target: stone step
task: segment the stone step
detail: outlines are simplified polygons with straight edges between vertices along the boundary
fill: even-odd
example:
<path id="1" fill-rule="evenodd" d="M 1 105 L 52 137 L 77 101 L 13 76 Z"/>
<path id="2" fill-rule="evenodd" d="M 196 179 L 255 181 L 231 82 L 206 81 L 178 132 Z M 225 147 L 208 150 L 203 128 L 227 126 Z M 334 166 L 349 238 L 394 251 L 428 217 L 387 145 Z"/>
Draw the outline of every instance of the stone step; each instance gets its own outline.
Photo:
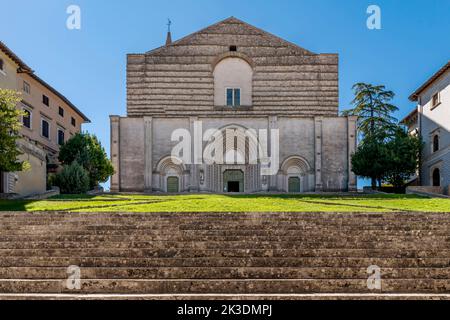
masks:
<path id="1" fill-rule="evenodd" d="M 172 280 L 132 279 L 81 279 L 81 290 L 67 288 L 67 280 L 49 280 L 0 279 L 0 293 L 124 293 L 151 293 L 158 294 L 171 293 L 175 294 L 186 293 L 195 293 L 199 294 L 212 293 L 309 293 L 367 293 L 374 292 L 367 287 L 367 280 L 357 279 L 236 279 L 205 280 L 181 279 Z M 375 292 L 390 293 L 406 293 L 410 292 L 421 293 L 450 293 L 450 279 L 386 279 L 381 282 L 382 289 Z"/>
<path id="2" fill-rule="evenodd" d="M 355 249 L 351 248 L 345 249 L 182 249 L 168 248 L 158 249 L 152 248 L 122 249 L 97 247 L 99 248 L 79 249 L 49 249 L 45 248 L 33 249 L 0 249 L 0 257 L 72 257 L 112 257 L 135 258 L 184 258 L 213 257 L 217 258 L 224 257 L 235 257 L 239 258 L 252 257 L 318 257 L 322 258 L 331 257 L 340 257 L 344 258 L 359 257 L 382 258 L 425 258 L 429 257 L 440 258 L 450 258 L 450 249 L 444 250 L 438 249 L 416 250 L 386 249 Z"/>
<path id="3" fill-rule="evenodd" d="M 202 232 L 203 234 L 224 233 L 236 234 L 261 233 L 279 233 L 283 232 L 292 233 L 297 233 L 301 232 L 308 233 L 318 232 L 326 230 L 331 230 L 343 233 L 360 233 L 369 234 L 373 233 L 390 234 L 414 234 L 418 233 L 431 234 L 446 234 L 450 225 L 446 226 L 442 225 L 430 227 L 424 226 L 414 228 L 397 226 L 394 229 L 388 226 L 382 227 L 331 226 L 298 226 L 286 225 L 286 226 L 274 224 L 269 226 L 255 225 L 227 225 L 221 224 L 220 226 L 198 225 L 189 226 L 185 225 L 178 225 L 156 226 L 158 225 L 129 227 L 97 225 L 81 225 L 79 226 L 66 224 L 60 225 L 25 226 L 5 228 L 0 226 L 0 232 L 3 234 L 36 234 L 49 232 L 49 231 L 61 233 L 111 233 L 120 234 L 149 233 L 158 234 L 172 232 Z"/>
<path id="4" fill-rule="evenodd" d="M 82 239 L 86 240 L 93 239 L 107 239 L 111 241 L 125 239 L 132 239 L 144 241 L 159 240 L 175 240 L 198 241 L 204 239 L 219 239 L 225 241 L 233 239 L 242 239 L 243 241 L 251 239 L 258 239 L 262 241 L 265 239 L 276 239 L 297 240 L 299 241 L 311 239 L 317 239 L 321 241 L 344 239 L 348 241 L 355 240 L 354 242 L 365 241 L 371 241 L 375 238 L 381 241 L 389 241 L 394 240 L 404 241 L 422 239 L 436 239 L 440 241 L 450 241 L 450 233 L 442 231 L 437 232 L 431 231 L 424 232 L 416 231 L 404 231 L 392 232 L 388 231 L 354 232 L 344 232 L 337 230 L 324 229 L 316 232 L 298 231 L 287 231 L 283 233 L 282 230 L 272 231 L 259 231 L 255 232 L 251 231 L 244 232 L 240 231 L 236 232 L 230 231 L 204 231 L 164 230 L 153 232 L 136 232 L 128 233 L 120 231 L 110 231 L 106 230 L 92 231 L 85 231 L 81 230 L 75 231 L 62 232 L 48 230 L 48 232 L 41 231 L 33 233 L 9 232 L 0 232 L 0 241 L 12 241 L 31 239 L 38 241 L 39 240 L 54 239 L 58 240 L 63 238 L 70 241 L 69 239 Z"/>
<path id="5" fill-rule="evenodd" d="M 403 268 L 424 267 L 445 268 L 450 266 L 450 258 L 400 258 L 358 257 L 285 257 L 217 257 L 179 258 L 139 258 L 117 257 L 35 257 L 10 256 L 4 257 L 0 260 L 0 267 L 66 267 L 70 265 L 76 265 L 80 267 L 238 267 L 340 267 L 347 267 L 351 268 L 358 267 L 363 268 L 372 265 L 376 265 L 380 267 L 393 267 Z"/>
<path id="6" fill-rule="evenodd" d="M 234 235 L 230 234 L 223 235 L 186 233 L 181 231 L 156 234 L 152 233 L 140 233 L 126 234 L 119 232 L 112 233 L 108 232 L 87 233 L 83 232 L 63 233 L 53 232 L 30 234 L 22 234 L 0 233 L 0 242 L 17 241 L 45 241 L 49 240 L 60 241 L 78 241 L 82 239 L 89 241 L 91 239 L 95 241 L 105 239 L 120 241 L 127 241 L 131 240 L 140 241 L 232 241 L 240 241 L 244 242 L 253 241 L 295 241 L 299 242 L 316 241 L 346 241 L 352 243 L 371 241 L 387 242 L 392 241 L 433 241 L 450 242 L 450 234 L 440 233 L 404 233 L 400 234 L 388 233 L 360 233 L 356 234 L 335 232 L 325 230 L 319 233 L 306 233 L 302 232 L 285 234 L 279 233 L 263 233 L 255 235 L 250 232 L 243 234 Z"/>
<path id="7" fill-rule="evenodd" d="M 54 294 L 83 295 L 90 294 L 193 295 L 298 294 L 369 294 L 374 292 L 367 288 L 367 267 L 375 265 L 381 268 L 382 290 L 375 293 L 404 293 L 425 294 L 450 293 L 450 214 L 431 213 L 166 213 L 54 213 L 0 213 L 0 300 L 9 294 Z M 67 269 L 71 264 L 81 267 L 82 289 L 77 291 L 66 289 Z"/>
<path id="8" fill-rule="evenodd" d="M 2 211 L 2 217 L 13 217 L 19 215 L 23 216 L 27 215 L 32 216 L 38 216 L 53 215 L 59 217 L 73 217 L 74 215 L 81 216 L 92 216 L 112 218 L 117 217 L 132 216 L 136 218 L 149 216 L 165 218 L 170 218 L 178 216 L 188 217 L 209 216 L 214 217 L 221 216 L 230 216 L 234 217 L 241 216 L 251 217 L 284 216 L 300 216 L 308 218 L 312 217 L 316 217 L 317 213 L 324 217 L 328 216 L 339 217 L 345 217 L 354 216 L 355 218 L 370 217 L 370 218 L 399 216 L 404 217 L 435 217 L 445 215 L 445 212 L 427 212 L 423 211 L 419 212 L 407 211 L 385 212 L 358 212 L 357 210 L 353 212 L 291 212 L 287 211 L 271 212 L 234 212 L 230 211 L 216 212 L 143 212 L 86 212 L 48 211 L 36 211 L 32 212 L 16 211 Z M 390 200 L 383 199 L 384 203 Z M 61 200 L 56 200 L 56 202 L 64 202 Z M 92 199 L 85 200 L 91 202 L 92 202 Z M 66 200 L 69 202 L 73 200 Z M 54 200 L 46 200 L 50 201 Z"/>
<path id="9" fill-rule="evenodd" d="M 132 249 L 136 248 L 161 249 L 193 249 L 197 250 L 210 249 L 243 249 L 247 250 L 252 249 L 277 250 L 288 249 L 333 249 L 337 250 L 342 249 L 393 249 L 409 251 L 444 250 L 450 249 L 450 242 L 437 239 L 426 240 L 424 239 L 417 239 L 401 241 L 396 240 L 386 241 L 380 241 L 376 239 L 369 241 L 363 241 L 355 242 L 342 239 L 334 241 L 318 241 L 321 239 L 306 239 L 302 241 L 274 238 L 269 240 L 265 239 L 251 238 L 247 241 L 231 239 L 225 241 L 212 238 L 208 239 L 203 238 L 202 241 L 175 241 L 154 240 L 148 241 L 143 241 L 139 239 L 123 237 L 111 239 L 102 237 L 77 238 L 69 237 L 63 237 L 56 240 L 52 238 L 43 242 L 42 239 L 34 239 L 14 238 L 7 241 L 0 242 L 0 249 L 38 249 L 42 248 L 51 249 L 112 248 Z"/>
<path id="10" fill-rule="evenodd" d="M 399 219 L 395 220 L 370 220 L 362 219 L 358 220 L 342 219 L 338 220 L 330 218 L 328 221 L 322 217 L 315 219 L 278 219 L 274 218 L 266 219 L 228 219 L 224 218 L 221 225 L 256 225 L 269 226 L 273 225 L 296 226 L 345 226 L 349 227 L 356 226 L 377 226 L 381 227 L 388 226 L 402 226 L 406 221 L 411 227 L 425 226 L 429 225 L 431 226 L 450 225 L 449 219 L 428 219 L 406 220 Z M 94 225 L 134 227 L 137 226 L 163 226 L 174 225 L 175 219 L 167 219 L 163 220 L 150 217 L 146 220 L 140 219 L 135 220 L 131 218 L 113 219 L 96 219 L 95 217 L 82 219 L 64 219 L 60 220 L 44 217 L 40 219 L 26 219 L 28 218 L 11 219 L 10 221 L 0 220 L 2 226 L 8 227 L 21 226 L 34 226 L 36 227 L 48 225 L 62 225 L 66 224 L 78 226 L 85 225 Z M 180 218 L 177 225 L 181 225 L 192 226 L 204 224 L 213 226 L 215 221 L 221 218 L 186 219 Z"/>
<path id="11" fill-rule="evenodd" d="M 302 301 L 315 300 L 313 301 L 322 300 L 334 301 L 343 300 L 352 300 L 403 301 L 416 301 L 420 300 L 441 301 L 450 301 L 450 294 L 420 293 L 320 293 L 278 294 L 270 293 L 248 294 L 220 294 L 216 293 L 210 294 L 126 294 L 122 293 L 114 294 L 73 294 L 59 293 L 55 294 L 33 293 L 21 293 L 0 294 L 0 300 L 48 300 L 52 301 L 59 300 L 96 300 L 94 301 L 103 300 L 111 301 L 124 300 L 155 300 L 159 301 L 164 300 L 180 300 L 184 301 L 195 300 L 217 300 L 248 301 L 262 300 L 266 301 L 287 300 L 297 300 Z"/>
<path id="12" fill-rule="evenodd" d="M 160 217 L 150 214 L 143 216 L 135 216 L 135 214 L 120 216 L 115 217 L 113 212 L 110 216 L 99 217 L 94 214 L 89 215 L 78 213 L 71 213 L 70 216 L 64 216 L 60 217 L 51 213 L 40 216 L 36 216 L 18 213 L 14 216 L 5 218 L 4 213 L 0 213 L 0 222 L 4 225 L 13 225 L 22 224 L 27 225 L 58 224 L 62 223 L 85 224 L 120 224 L 124 223 L 132 225 L 146 224 L 150 222 L 162 225 L 165 224 L 171 224 L 177 221 L 183 224 L 204 223 L 209 223 L 220 219 L 223 223 L 234 224 L 241 222 L 247 224 L 268 224 L 277 223 L 284 224 L 288 223 L 301 225 L 316 224 L 328 224 L 335 225 L 339 224 L 350 225 L 360 224 L 371 225 L 387 224 L 398 225 L 403 222 L 407 222 L 411 224 L 416 224 L 420 223 L 433 224 L 440 222 L 448 224 L 450 219 L 447 213 L 435 217 L 425 216 L 416 216 L 416 214 L 409 216 L 396 215 L 391 217 L 358 217 L 350 214 L 345 217 L 336 214 L 325 216 L 321 213 L 315 213 L 316 217 L 309 217 L 302 214 L 287 216 L 281 214 L 277 215 L 265 216 L 262 214 L 250 216 L 241 215 L 217 216 L 210 216 L 200 213 L 194 216 L 179 215 L 175 214 L 169 218 Z"/>
<path id="13" fill-rule="evenodd" d="M 448 213 L 403 213 L 399 212 L 393 213 L 325 213 L 321 212 L 305 213 L 221 213 L 214 214 L 204 213 L 168 213 L 165 215 L 154 213 L 131 213 L 127 214 L 113 213 L 106 213 L 102 214 L 94 213 L 56 213 L 52 212 L 30 213 L 8 213 L 2 212 L 0 216 L 1 223 L 12 223 L 25 222 L 28 224 L 36 223 L 83 222 L 93 221 L 103 223 L 107 223 L 120 222 L 125 220 L 129 223 L 136 223 L 140 221 L 152 221 L 156 223 L 163 223 L 179 221 L 183 223 L 194 222 L 213 221 L 219 219 L 224 222 L 229 222 L 231 223 L 239 221 L 252 222 L 293 222 L 300 221 L 303 223 L 346 223 L 350 224 L 357 223 L 361 224 L 380 223 L 421 222 L 430 223 L 437 222 L 450 223 L 450 218 Z"/>
<path id="14" fill-rule="evenodd" d="M 178 267 L 144 268 L 137 267 L 133 268 L 121 267 L 85 267 L 81 269 L 81 277 L 88 279 L 368 279 L 367 268 L 334 268 L 330 267 L 312 268 L 304 267 L 300 268 L 250 267 L 241 267 L 237 268 L 223 267 Z M 0 278 L 7 279 L 68 279 L 67 267 L 0 267 Z M 406 278 L 415 279 L 450 279 L 450 268 L 381 268 L 381 275 L 382 279 L 402 279 Z"/>

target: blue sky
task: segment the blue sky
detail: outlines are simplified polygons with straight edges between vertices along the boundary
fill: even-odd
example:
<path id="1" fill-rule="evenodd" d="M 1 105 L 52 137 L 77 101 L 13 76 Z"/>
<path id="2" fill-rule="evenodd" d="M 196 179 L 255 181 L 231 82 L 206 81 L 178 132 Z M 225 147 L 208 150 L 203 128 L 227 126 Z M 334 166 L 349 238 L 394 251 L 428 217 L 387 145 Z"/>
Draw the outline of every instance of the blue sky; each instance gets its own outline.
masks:
<path id="1" fill-rule="evenodd" d="M 250 0 L 175 0 L 167 1 L 139 0 L 117 1 L 95 0 L 56 0 L 22 1 L 0 0 L 3 15 L 0 21 L 0 38 L 44 79 L 65 95 L 93 121 L 83 128 L 97 135 L 109 152 L 109 114 L 126 115 L 125 61 L 127 53 L 140 53 L 162 45 L 165 40 L 168 16 L 173 21 L 172 35 L 175 40 L 230 16 L 236 17 L 317 53 L 339 53 L 340 71 L 340 109 L 348 108 L 352 98 L 351 85 L 357 82 L 366 82 L 385 85 L 396 93 L 395 103 L 399 108 L 398 119 L 407 114 L 414 106 L 406 97 L 450 59 L 450 0 L 407 1 L 393 0 L 380 1 L 348 0 L 266 0 L 262 1 Z M 81 7 L 81 30 L 67 30 L 66 25 L 66 9 L 71 3 Z M 382 30 L 370 30 L 366 27 L 367 7 L 373 3 L 381 8 Z"/>

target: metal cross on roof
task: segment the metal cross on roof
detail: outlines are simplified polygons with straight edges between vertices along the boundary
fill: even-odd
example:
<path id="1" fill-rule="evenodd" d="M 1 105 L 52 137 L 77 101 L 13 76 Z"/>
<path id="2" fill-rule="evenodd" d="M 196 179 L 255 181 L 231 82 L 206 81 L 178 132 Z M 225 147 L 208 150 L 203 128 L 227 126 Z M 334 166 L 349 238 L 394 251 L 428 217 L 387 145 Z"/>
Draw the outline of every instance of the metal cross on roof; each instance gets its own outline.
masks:
<path id="1" fill-rule="evenodd" d="M 168 28 L 168 32 L 172 31 L 170 30 L 171 26 L 172 23 L 170 19 L 168 17 L 168 23 L 167 24 Z"/>

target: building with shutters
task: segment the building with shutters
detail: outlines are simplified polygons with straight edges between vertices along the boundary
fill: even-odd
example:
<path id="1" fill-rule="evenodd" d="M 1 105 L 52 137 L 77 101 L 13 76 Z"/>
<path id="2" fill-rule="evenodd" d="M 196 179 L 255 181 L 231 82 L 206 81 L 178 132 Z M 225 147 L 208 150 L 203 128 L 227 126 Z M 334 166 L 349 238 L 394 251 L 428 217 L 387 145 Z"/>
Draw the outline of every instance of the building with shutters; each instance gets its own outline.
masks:
<path id="1" fill-rule="evenodd" d="M 18 172 L 0 172 L 0 193 L 7 194 L 16 194 L 24 196 L 46 192 L 46 179 L 48 171 L 54 172 L 58 166 L 58 158 L 59 146 L 69 139 L 74 134 L 81 131 L 81 125 L 90 121 L 82 112 L 57 90 L 42 79 L 10 49 L 0 40 L 0 88 L 11 89 L 20 93 L 22 101 L 16 106 L 25 113 L 21 118 L 22 126 L 20 133 L 22 137 L 18 142 L 18 146 L 23 153 L 20 157 L 20 161 L 28 161 L 31 167 L 29 170 Z"/>
<path id="2" fill-rule="evenodd" d="M 169 33 L 165 45 L 147 52 L 127 55 L 127 116 L 111 116 L 111 157 L 116 171 L 111 181 L 111 191 L 162 192 L 285 192 L 356 191 L 356 178 L 351 169 L 351 156 L 356 147 L 356 118 L 338 116 L 338 55 L 314 53 L 232 17 L 173 42 Z M 223 153 L 223 162 L 206 162 L 204 156 L 209 143 L 219 138 L 209 139 L 208 130 L 223 133 L 223 146 L 212 154 Z M 180 131 L 190 133 L 192 149 L 182 151 L 179 158 L 173 151 L 182 140 L 174 139 Z M 267 133 L 267 143 L 252 144 L 252 133 L 262 133 L 265 129 Z M 269 175 L 263 168 L 269 163 L 274 168 Z M 257 161 L 249 157 L 256 149 Z M 260 145 L 267 146 L 261 153 Z M 270 161 L 260 155 L 270 157 Z"/>
<path id="3" fill-rule="evenodd" d="M 449 194 L 450 176 L 450 60 L 429 78 L 416 90 L 409 97 L 410 100 L 417 103 L 417 107 L 401 121 L 408 127 L 410 132 L 414 132 L 422 137 L 424 144 L 421 155 L 420 168 L 416 183 L 422 186 L 429 187 L 436 192 Z"/>

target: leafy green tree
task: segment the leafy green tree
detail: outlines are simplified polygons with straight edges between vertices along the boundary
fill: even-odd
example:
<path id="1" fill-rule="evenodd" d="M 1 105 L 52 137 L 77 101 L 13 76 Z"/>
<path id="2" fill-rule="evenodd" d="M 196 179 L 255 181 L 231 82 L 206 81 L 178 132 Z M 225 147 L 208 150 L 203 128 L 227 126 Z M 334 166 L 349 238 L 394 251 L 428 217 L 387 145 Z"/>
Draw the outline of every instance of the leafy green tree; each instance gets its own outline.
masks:
<path id="1" fill-rule="evenodd" d="M 380 187 L 381 186 L 381 182 L 385 176 L 388 163 L 388 150 L 385 141 L 386 136 L 383 132 L 379 132 L 365 138 L 359 145 L 356 151 L 352 156 L 351 162 L 352 164 L 352 169 L 355 174 L 361 177 L 371 179 L 372 185 L 372 189 L 376 188 L 377 181 Z"/>
<path id="2" fill-rule="evenodd" d="M 6 172 L 19 171 L 23 170 L 26 164 L 25 162 L 18 161 L 18 156 L 22 154 L 17 147 L 16 142 L 20 137 L 19 132 L 21 125 L 20 117 L 23 113 L 15 107 L 20 100 L 20 96 L 16 91 L 5 89 L 0 89 L 0 172 Z"/>
<path id="3" fill-rule="evenodd" d="M 391 114 L 399 109 L 389 102 L 396 96 L 392 91 L 386 90 L 384 85 L 375 85 L 364 83 L 357 83 L 352 87 L 355 96 L 352 102 L 353 108 L 342 112 L 343 115 L 350 115 L 358 117 L 357 128 L 363 139 L 365 136 L 375 135 L 378 130 L 387 131 L 395 130 L 397 120 Z"/>
<path id="4" fill-rule="evenodd" d="M 375 189 L 377 181 L 381 185 L 382 172 L 385 161 L 385 149 L 383 145 L 387 136 L 395 131 L 397 126 L 397 121 L 391 114 L 399 109 L 389 102 L 396 96 L 392 91 L 386 90 L 385 86 L 381 85 L 375 85 L 364 83 L 357 83 L 352 87 L 355 96 L 352 102 L 353 108 L 342 112 L 343 115 L 358 116 L 357 125 L 358 135 L 361 145 L 356 154 L 357 159 L 357 163 L 354 169 L 355 174 L 371 179 L 372 188 Z M 370 153 L 370 157 L 360 154 L 363 150 Z"/>
<path id="5" fill-rule="evenodd" d="M 62 170 L 54 176 L 52 180 L 52 184 L 57 186 L 60 188 L 60 192 L 64 194 L 78 194 L 85 193 L 90 189 L 89 182 L 89 177 L 88 173 L 77 161 L 73 161 L 70 165 L 64 165 Z"/>
<path id="6" fill-rule="evenodd" d="M 88 173 L 89 177 L 89 187 L 92 188 L 96 187 L 100 183 L 105 182 L 114 172 L 114 170 L 111 162 L 107 157 L 106 153 L 100 142 L 95 135 L 84 133 L 77 133 L 60 147 L 59 159 L 62 164 L 68 165 L 75 161 L 81 165 Z"/>
<path id="7" fill-rule="evenodd" d="M 419 157 L 423 144 L 421 139 L 419 136 L 411 135 L 402 127 L 397 127 L 393 136 L 386 144 L 387 154 L 387 165 L 384 180 L 390 183 L 396 188 L 400 188 L 404 186 L 406 180 L 415 173 L 419 165 Z"/>

